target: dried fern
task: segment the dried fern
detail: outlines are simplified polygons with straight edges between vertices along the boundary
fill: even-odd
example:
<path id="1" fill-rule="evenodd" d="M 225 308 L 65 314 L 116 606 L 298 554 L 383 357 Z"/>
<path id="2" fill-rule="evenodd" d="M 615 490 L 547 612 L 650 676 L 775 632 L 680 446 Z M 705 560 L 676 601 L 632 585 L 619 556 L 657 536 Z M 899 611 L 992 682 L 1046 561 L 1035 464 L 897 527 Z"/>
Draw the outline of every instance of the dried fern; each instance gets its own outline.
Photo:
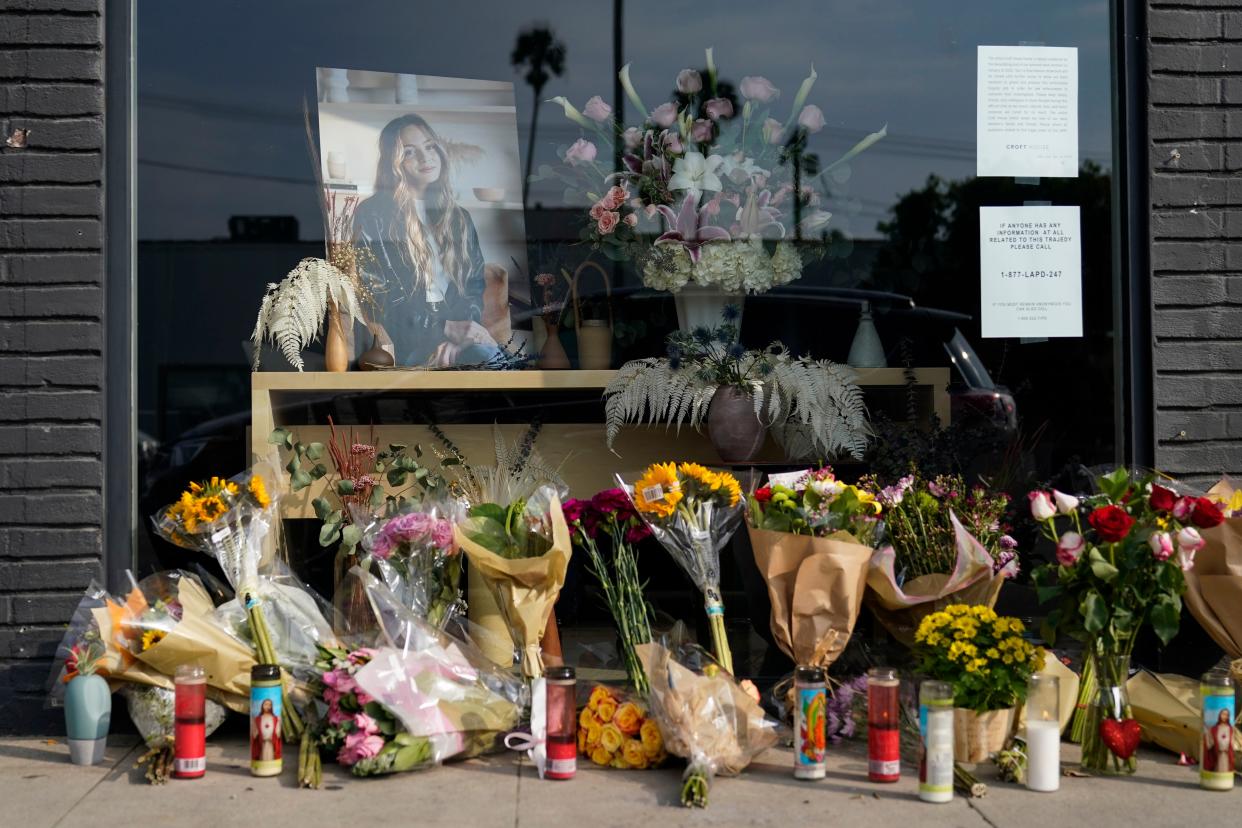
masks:
<path id="1" fill-rule="evenodd" d="M 305 368 L 300 352 L 321 336 L 330 300 L 346 318 L 360 316 L 359 303 L 353 281 L 334 265 L 322 259 L 308 258 L 303 260 L 279 283 L 268 283 L 252 336 L 254 347 L 252 370 L 259 370 L 263 342 L 268 341 L 280 349 L 285 358 L 300 372 Z"/>
<path id="2" fill-rule="evenodd" d="M 871 434 L 863 397 L 852 372 L 830 361 L 792 357 L 785 349 L 770 349 L 765 356 L 750 351 L 742 360 L 766 359 L 771 369 L 762 380 L 753 381 L 746 387 L 753 396 L 755 415 L 768 424 L 773 435 L 791 457 L 829 460 L 846 454 L 860 460 Z M 703 424 L 717 387 L 691 370 L 674 369 L 666 358 L 647 358 L 625 363 L 604 391 L 606 439 L 610 449 L 623 426 L 661 423 L 679 429 L 684 424 L 697 428 Z"/>

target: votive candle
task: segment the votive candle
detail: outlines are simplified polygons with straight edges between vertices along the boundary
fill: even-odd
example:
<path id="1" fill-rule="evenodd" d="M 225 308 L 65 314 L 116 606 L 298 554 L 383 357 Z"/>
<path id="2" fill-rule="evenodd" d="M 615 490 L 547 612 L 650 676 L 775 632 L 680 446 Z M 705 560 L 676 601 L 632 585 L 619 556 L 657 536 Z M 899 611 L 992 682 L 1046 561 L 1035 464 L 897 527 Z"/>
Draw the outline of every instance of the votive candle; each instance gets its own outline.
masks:
<path id="1" fill-rule="evenodd" d="M 878 667 L 868 671 L 868 756 L 869 780 L 876 782 L 897 782 L 900 778 L 900 739 L 899 680 L 894 668 Z"/>
<path id="2" fill-rule="evenodd" d="M 1210 672 L 1202 676 L 1200 689 L 1202 724 L 1202 734 L 1200 746 L 1200 787 L 1209 790 L 1228 791 L 1234 787 L 1235 760 L 1234 745 L 1235 695 L 1233 680 L 1227 672 Z"/>
<path id="3" fill-rule="evenodd" d="M 1029 679 L 1026 706 L 1026 730 L 1027 764 L 1026 785 L 1029 790 L 1040 792 L 1053 792 L 1059 789 L 1061 773 L 1060 763 L 1061 731 L 1059 712 L 1059 679 L 1055 675 L 1035 674 Z"/>

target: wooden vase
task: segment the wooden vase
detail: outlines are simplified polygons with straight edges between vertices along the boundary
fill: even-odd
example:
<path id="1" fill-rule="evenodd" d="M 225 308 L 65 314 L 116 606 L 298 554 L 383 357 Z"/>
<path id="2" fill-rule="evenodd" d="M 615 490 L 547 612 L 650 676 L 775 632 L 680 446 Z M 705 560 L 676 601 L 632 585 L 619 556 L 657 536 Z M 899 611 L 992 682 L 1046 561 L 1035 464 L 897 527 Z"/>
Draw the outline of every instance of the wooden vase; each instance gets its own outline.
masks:
<path id="1" fill-rule="evenodd" d="M 348 371 L 349 355 L 349 350 L 340 313 L 335 302 L 329 299 L 327 315 L 327 331 L 325 339 L 325 369 L 330 372 L 344 372 Z"/>

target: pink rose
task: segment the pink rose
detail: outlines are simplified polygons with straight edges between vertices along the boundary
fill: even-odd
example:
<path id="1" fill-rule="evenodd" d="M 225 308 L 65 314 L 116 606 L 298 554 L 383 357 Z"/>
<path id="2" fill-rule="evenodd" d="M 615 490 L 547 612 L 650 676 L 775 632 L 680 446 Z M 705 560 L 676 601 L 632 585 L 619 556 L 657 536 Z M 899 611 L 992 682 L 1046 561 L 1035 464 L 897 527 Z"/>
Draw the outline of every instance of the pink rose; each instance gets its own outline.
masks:
<path id="1" fill-rule="evenodd" d="M 762 103 L 767 103 L 779 95 L 779 91 L 772 83 L 762 76 L 747 76 L 742 78 L 739 89 L 745 98 Z"/>
<path id="2" fill-rule="evenodd" d="M 379 732 L 379 727 L 376 721 L 372 717 L 365 713 L 360 712 L 353 717 L 353 723 L 355 728 L 360 731 L 370 734 Z"/>
<path id="3" fill-rule="evenodd" d="M 643 140 L 643 132 L 635 127 L 629 127 L 623 132 L 621 137 L 627 150 L 633 150 L 640 146 Z"/>
<path id="4" fill-rule="evenodd" d="M 331 706 L 339 704 L 342 694 L 334 689 L 326 686 L 323 689 L 322 694 L 325 701 Z"/>
<path id="5" fill-rule="evenodd" d="M 352 721 L 354 717 L 350 714 L 340 709 L 338 705 L 334 704 L 330 704 L 327 717 L 329 724 L 335 727 L 340 726 L 348 722 Z"/>
<path id="6" fill-rule="evenodd" d="M 1085 549 L 1085 540 L 1081 535 L 1075 532 L 1069 531 L 1062 535 L 1057 547 L 1056 554 L 1057 561 L 1061 566 L 1072 567 L 1079 561 Z"/>
<path id="7" fill-rule="evenodd" d="M 713 134 L 713 121 L 705 119 L 698 119 L 693 122 L 691 129 L 691 139 L 696 142 L 703 143 L 711 141 Z"/>
<path id="8" fill-rule="evenodd" d="M 1177 499 L 1173 506 L 1172 513 L 1176 520 L 1183 521 L 1190 517 L 1195 508 L 1195 498 L 1183 496 Z"/>
<path id="9" fill-rule="evenodd" d="M 772 144 L 780 144 L 783 140 L 783 129 L 781 123 L 771 118 L 767 118 L 763 123 L 762 128 L 762 132 L 765 142 Z"/>
<path id="10" fill-rule="evenodd" d="M 822 110 L 817 105 L 808 105 L 803 108 L 798 117 L 798 124 L 806 129 L 811 133 L 816 133 L 823 129 L 826 123 Z"/>
<path id="11" fill-rule="evenodd" d="M 602 214 L 598 220 L 598 229 L 601 234 L 610 234 L 615 230 L 616 226 L 620 219 L 620 214 L 613 211 L 609 211 Z"/>
<path id="12" fill-rule="evenodd" d="M 612 112 L 612 107 L 603 100 L 600 96 L 596 95 L 589 99 L 584 108 L 583 113 L 588 117 L 597 122 L 602 122 L 608 119 Z"/>
<path id="13" fill-rule="evenodd" d="M 1160 561 L 1167 561 L 1174 551 L 1173 539 L 1168 532 L 1156 532 L 1151 535 L 1148 542 L 1154 557 Z"/>
<path id="14" fill-rule="evenodd" d="M 650 119 L 652 122 L 663 128 L 667 128 L 676 122 L 678 115 L 678 110 L 675 104 L 671 102 L 665 102 L 651 112 Z"/>
<path id="15" fill-rule="evenodd" d="M 455 550 L 455 541 L 452 523 L 444 518 L 436 521 L 431 534 L 432 543 L 439 549 L 447 554 Z"/>
<path id="16" fill-rule="evenodd" d="M 323 674 L 322 679 L 325 686 L 334 690 L 341 694 L 346 694 L 356 691 L 357 687 L 353 677 L 343 670 L 337 669 Z"/>
<path id="17" fill-rule="evenodd" d="M 580 138 L 566 151 L 565 160 L 572 166 L 576 166 L 582 164 L 588 164 L 594 161 L 597 156 L 597 147 L 591 142 Z"/>
<path id="18" fill-rule="evenodd" d="M 622 186 L 613 186 L 605 196 L 604 201 L 605 205 L 611 210 L 615 210 L 624 204 L 628 195 L 626 188 Z"/>
<path id="19" fill-rule="evenodd" d="M 624 216 L 622 220 L 626 224 L 631 227 L 635 227 L 638 221 L 636 213 L 629 213 Z"/>
<path id="20" fill-rule="evenodd" d="M 716 120 L 731 118 L 734 114 L 734 109 L 731 101 L 725 98 L 711 98 L 704 105 L 706 113 L 711 119 Z"/>
<path id="21" fill-rule="evenodd" d="M 608 211 L 608 207 L 602 200 L 593 205 L 589 212 L 589 216 L 593 221 L 598 221 L 603 214 Z"/>
<path id="22" fill-rule="evenodd" d="M 338 754 L 338 762 L 342 765 L 348 767 L 353 765 L 363 759 L 375 756 L 385 747 L 385 741 L 381 736 L 358 731 L 354 731 L 347 736 L 344 745 Z"/>
<path id="23" fill-rule="evenodd" d="M 1038 521 L 1046 521 L 1057 515 L 1057 510 L 1049 493 L 1041 490 L 1029 492 L 1028 498 L 1030 502 L 1030 511 L 1033 518 Z"/>
<path id="24" fill-rule="evenodd" d="M 374 700 L 371 696 L 360 690 L 355 692 L 355 698 L 359 706 L 364 706 Z"/>
<path id="25" fill-rule="evenodd" d="M 690 69 L 683 69 L 678 74 L 676 80 L 676 86 L 679 92 L 689 95 L 699 92 L 702 88 L 702 80 L 701 76 L 697 71 Z"/>

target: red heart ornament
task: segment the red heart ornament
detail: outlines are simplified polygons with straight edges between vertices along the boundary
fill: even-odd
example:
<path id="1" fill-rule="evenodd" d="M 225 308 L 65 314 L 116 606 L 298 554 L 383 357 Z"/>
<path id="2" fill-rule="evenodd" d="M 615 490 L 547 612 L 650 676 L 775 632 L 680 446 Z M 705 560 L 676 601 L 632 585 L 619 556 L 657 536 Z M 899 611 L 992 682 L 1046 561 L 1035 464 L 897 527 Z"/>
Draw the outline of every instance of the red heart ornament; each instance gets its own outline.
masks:
<path id="1" fill-rule="evenodd" d="M 1130 759 L 1137 749 L 1140 741 L 1140 726 L 1136 719 L 1131 718 L 1122 720 L 1106 719 L 1100 723 L 1100 736 L 1113 754 L 1124 761 Z"/>

